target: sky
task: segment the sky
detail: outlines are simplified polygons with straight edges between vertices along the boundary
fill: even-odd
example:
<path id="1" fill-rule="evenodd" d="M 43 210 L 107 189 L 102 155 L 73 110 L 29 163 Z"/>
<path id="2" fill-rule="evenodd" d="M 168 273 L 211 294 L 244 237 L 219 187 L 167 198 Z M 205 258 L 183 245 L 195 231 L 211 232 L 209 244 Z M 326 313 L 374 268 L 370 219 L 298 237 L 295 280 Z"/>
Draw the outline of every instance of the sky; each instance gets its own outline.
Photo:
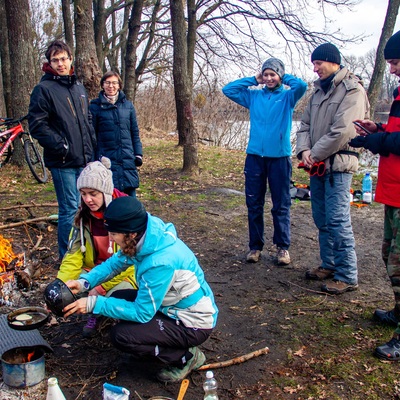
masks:
<path id="1" fill-rule="evenodd" d="M 364 56 L 370 49 L 377 48 L 382 28 L 385 18 L 388 4 L 388 0 L 362 0 L 359 5 L 355 6 L 352 11 L 348 11 L 341 13 L 336 13 L 330 16 L 337 22 L 334 25 L 342 30 L 344 34 L 365 35 L 369 35 L 359 44 L 350 46 L 342 50 L 343 53 L 347 55 Z M 400 18 L 398 15 L 394 33 L 400 30 Z"/>

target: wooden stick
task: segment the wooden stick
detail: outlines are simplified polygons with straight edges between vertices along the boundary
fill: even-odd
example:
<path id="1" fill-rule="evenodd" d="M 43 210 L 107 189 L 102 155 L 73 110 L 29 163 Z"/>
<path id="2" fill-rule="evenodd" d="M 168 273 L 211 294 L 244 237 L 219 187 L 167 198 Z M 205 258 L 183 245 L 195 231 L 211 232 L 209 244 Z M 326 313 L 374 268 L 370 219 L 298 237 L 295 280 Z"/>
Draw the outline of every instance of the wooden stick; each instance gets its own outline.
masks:
<path id="1" fill-rule="evenodd" d="M 37 242 L 36 243 L 32 249 L 31 248 L 30 254 L 31 254 L 36 250 L 37 250 L 43 239 L 43 235 L 39 235 L 38 238 Z"/>
<path id="2" fill-rule="evenodd" d="M 37 222 L 41 221 L 45 221 L 58 220 L 58 216 L 52 215 L 54 216 L 40 217 L 23 221 L 15 223 L 8 224 L 4 225 L 0 225 L 0 230 L 3 229 L 20 226 L 23 225 Z"/>
<path id="3" fill-rule="evenodd" d="M 20 204 L 12 206 L 4 207 L 0 208 L 0 211 L 4 211 L 21 208 L 38 207 L 58 207 L 58 203 L 57 202 L 47 203 L 37 204 L 32 201 L 31 203 L 27 204 Z"/>
<path id="4" fill-rule="evenodd" d="M 253 352 L 228 360 L 220 362 L 208 364 L 204 365 L 197 369 L 198 370 L 203 370 L 210 369 L 221 368 L 241 363 L 264 354 L 266 354 L 269 352 L 269 348 L 265 346 L 265 348 L 257 350 Z"/>

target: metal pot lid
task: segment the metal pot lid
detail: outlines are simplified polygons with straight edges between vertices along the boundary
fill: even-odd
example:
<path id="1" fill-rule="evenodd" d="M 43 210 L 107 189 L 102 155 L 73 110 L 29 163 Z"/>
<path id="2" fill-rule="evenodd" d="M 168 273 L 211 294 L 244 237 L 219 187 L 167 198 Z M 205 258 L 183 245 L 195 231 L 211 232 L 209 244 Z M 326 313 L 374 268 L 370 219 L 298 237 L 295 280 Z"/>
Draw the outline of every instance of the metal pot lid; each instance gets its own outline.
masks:
<path id="1" fill-rule="evenodd" d="M 47 321 L 49 317 L 49 311 L 44 308 L 40 307 L 31 306 L 29 307 L 23 307 L 13 311 L 7 315 L 7 321 L 10 328 L 17 330 L 29 330 L 36 329 L 44 325 Z"/>
<path id="2" fill-rule="evenodd" d="M 25 347 L 33 347 L 38 346 L 42 347 L 45 351 L 52 352 L 53 350 L 46 340 L 42 337 L 40 333 L 37 329 L 26 331 L 18 331 L 9 327 L 6 314 L 2 314 L 4 315 L 0 315 L 0 337 L 2 338 L 0 341 L 0 357 L 6 351 L 14 348 Z"/>

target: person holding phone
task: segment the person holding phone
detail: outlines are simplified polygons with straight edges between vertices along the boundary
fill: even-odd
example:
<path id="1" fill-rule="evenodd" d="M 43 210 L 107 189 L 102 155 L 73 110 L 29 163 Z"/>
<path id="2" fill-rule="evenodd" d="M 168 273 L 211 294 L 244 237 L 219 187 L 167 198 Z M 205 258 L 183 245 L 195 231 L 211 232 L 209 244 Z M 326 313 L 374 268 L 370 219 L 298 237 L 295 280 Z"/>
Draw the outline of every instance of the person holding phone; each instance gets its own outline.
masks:
<path id="1" fill-rule="evenodd" d="M 350 141 L 350 145 L 354 147 L 363 147 L 369 150 L 374 154 L 380 154 L 375 197 L 375 201 L 384 204 L 384 220 L 382 250 L 382 257 L 393 289 L 395 305 L 390 311 L 378 309 L 374 311 L 374 319 L 381 323 L 395 326 L 396 329 L 391 340 L 375 349 L 375 355 L 380 358 L 391 361 L 400 361 L 400 233 L 400 135 L 400 86 L 393 93 L 394 98 L 389 115 L 388 122 L 384 124 L 365 119 L 355 121 L 360 125 L 355 128 L 359 136 Z M 400 30 L 388 40 L 384 52 L 384 56 L 390 68 L 390 73 L 400 78 Z M 366 135 L 362 128 L 366 129 L 372 134 Z"/>
<path id="2" fill-rule="evenodd" d="M 240 79 L 226 85 L 222 90 L 227 97 L 250 111 L 250 127 L 249 140 L 246 151 L 247 155 L 244 168 L 245 181 L 246 204 L 248 209 L 249 251 L 246 257 L 246 262 L 258 263 L 264 244 L 264 205 L 268 182 L 271 195 L 272 205 L 271 213 L 274 227 L 273 242 L 277 248 L 277 265 L 288 265 L 291 261 L 288 249 L 291 243 L 290 230 L 290 208 L 291 204 L 290 183 L 292 172 L 291 156 L 292 152 L 290 135 L 291 131 L 293 111 L 297 103 L 307 90 L 307 84 L 299 78 L 286 73 L 283 62 L 276 58 L 270 58 L 263 63 L 261 71 L 254 76 Z M 257 85 L 265 85 L 261 90 L 253 90 Z"/>

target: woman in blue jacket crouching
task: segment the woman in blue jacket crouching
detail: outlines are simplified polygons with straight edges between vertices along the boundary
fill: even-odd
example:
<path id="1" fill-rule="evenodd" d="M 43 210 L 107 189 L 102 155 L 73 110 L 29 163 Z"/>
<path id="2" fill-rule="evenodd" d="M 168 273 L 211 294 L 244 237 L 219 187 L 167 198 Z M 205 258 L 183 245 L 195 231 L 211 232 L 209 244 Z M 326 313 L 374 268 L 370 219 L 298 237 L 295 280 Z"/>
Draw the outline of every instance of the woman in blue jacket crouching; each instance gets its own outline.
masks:
<path id="1" fill-rule="evenodd" d="M 70 289 L 75 293 L 87 291 L 119 274 L 133 264 L 135 265 L 135 274 L 138 290 L 122 290 L 114 292 L 111 297 L 97 296 L 89 296 L 78 300 L 64 308 L 65 317 L 74 314 L 94 313 L 120 320 L 112 329 L 111 336 L 114 345 L 120 350 L 131 354 L 139 358 L 155 358 L 168 366 L 157 373 L 157 378 L 164 382 L 178 382 L 205 363 L 205 356 L 198 347 L 209 337 L 216 323 L 218 311 L 211 288 L 205 280 L 204 273 L 192 251 L 178 238 L 175 228 L 172 223 L 165 223 L 160 219 L 147 213 L 144 207 L 135 197 L 120 197 L 109 204 L 104 215 L 104 224 L 111 237 L 121 248 L 119 252 L 86 274 L 81 274 L 80 279 L 66 282 Z"/>

